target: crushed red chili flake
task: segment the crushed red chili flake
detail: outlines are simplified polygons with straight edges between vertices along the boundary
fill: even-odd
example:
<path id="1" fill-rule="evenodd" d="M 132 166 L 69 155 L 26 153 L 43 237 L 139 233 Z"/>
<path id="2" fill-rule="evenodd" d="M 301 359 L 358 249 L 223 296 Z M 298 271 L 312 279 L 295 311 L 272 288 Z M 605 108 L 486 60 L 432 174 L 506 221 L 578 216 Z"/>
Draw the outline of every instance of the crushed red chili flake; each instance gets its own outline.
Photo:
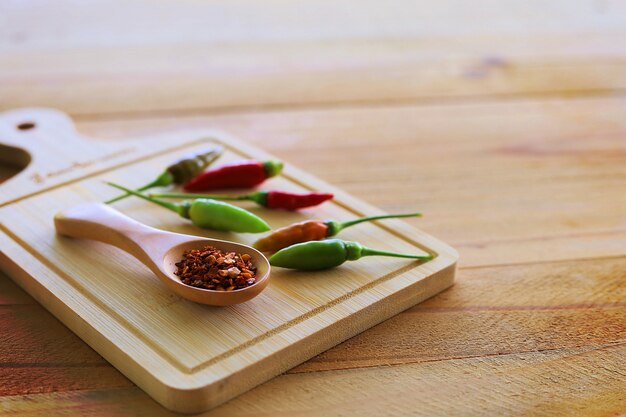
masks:
<path id="1" fill-rule="evenodd" d="M 238 254 L 234 252 L 224 252 L 212 246 L 207 246 L 203 248 L 185 251 L 182 260 L 174 265 L 178 268 L 175 273 L 184 284 L 200 288 L 218 291 L 232 291 L 253 285 L 256 281 L 256 269 L 252 264 L 250 254 Z"/>

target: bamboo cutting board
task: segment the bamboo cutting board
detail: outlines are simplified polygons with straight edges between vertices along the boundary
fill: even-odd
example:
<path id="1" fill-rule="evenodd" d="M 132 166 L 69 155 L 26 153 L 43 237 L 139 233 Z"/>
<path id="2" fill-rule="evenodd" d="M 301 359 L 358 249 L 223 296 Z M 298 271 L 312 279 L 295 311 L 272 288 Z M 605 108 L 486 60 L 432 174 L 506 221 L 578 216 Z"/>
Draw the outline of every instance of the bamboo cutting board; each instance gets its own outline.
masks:
<path id="1" fill-rule="evenodd" d="M 268 288 L 252 301 L 229 307 L 213 307 L 191 303 L 169 292 L 144 266 L 124 252 L 104 244 L 55 236 L 52 218 L 56 212 L 87 201 L 102 201 L 118 193 L 103 183 L 104 179 L 135 187 L 145 184 L 180 156 L 220 143 L 227 149 L 215 165 L 244 158 L 269 159 L 269 155 L 223 133 L 212 131 L 173 132 L 154 137 L 116 142 L 82 138 L 66 115 L 49 109 L 24 109 L 0 114 L 0 162 L 28 165 L 21 173 L 0 185 L 0 265 L 14 280 L 99 353 L 165 407 L 180 412 L 198 412 L 214 407 L 452 285 L 458 255 L 452 248 L 399 220 L 387 220 L 359 225 L 343 231 L 339 237 L 379 249 L 412 253 L 429 252 L 437 257 L 422 263 L 404 259 L 368 257 L 328 271 L 304 273 L 273 268 Z M 247 204 L 241 204 L 265 219 L 274 228 L 310 218 L 346 220 L 357 216 L 383 214 L 376 209 L 287 164 L 282 175 L 269 180 L 263 187 L 293 191 L 322 190 L 336 193 L 334 201 L 300 212 L 273 211 Z M 250 244 L 260 236 L 199 230 L 170 211 L 130 197 L 114 205 L 119 211 L 148 225 L 175 232 L 236 241 Z"/>

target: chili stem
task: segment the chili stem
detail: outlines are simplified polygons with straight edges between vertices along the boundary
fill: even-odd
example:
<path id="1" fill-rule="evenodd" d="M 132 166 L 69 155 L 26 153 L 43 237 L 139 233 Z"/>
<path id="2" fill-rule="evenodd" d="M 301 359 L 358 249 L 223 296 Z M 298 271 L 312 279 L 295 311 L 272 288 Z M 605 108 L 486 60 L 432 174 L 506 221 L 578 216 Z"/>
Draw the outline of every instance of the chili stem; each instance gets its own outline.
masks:
<path id="1" fill-rule="evenodd" d="M 429 260 L 433 258 L 433 254 L 423 255 L 418 255 L 404 254 L 398 253 L 379 250 L 364 247 L 361 252 L 361 256 L 384 256 L 404 258 L 418 259 L 425 260 Z"/>
<path id="2" fill-rule="evenodd" d="M 118 201 L 123 199 L 131 195 L 133 195 L 129 193 L 125 193 L 118 196 L 112 199 L 105 201 L 105 204 L 111 204 Z M 157 181 L 154 181 L 142 187 L 136 189 L 133 191 L 142 191 L 158 186 Z"/>
<path id="3" fill-rule="evenodd" d="M 150 193 L 149 195 L 150 197 L 169 198 L 205 198 L 219 200 L 251 200 L 251 194 L 239 195 L 240 196 L 226 195 L 215 195 L 205 194 L 183 193 Z"/>
<path id="4" fill-rule="evenodd" d="M 359 218 L 354 220 L 342 222 L 339 223 L 340 229 L 341 229 L 357 224 L 368 221 L 392 218 L 415 217 L 420 217 L 423 215 L 420 213 L 409 213 L 407 214 L 395 214 L 383 215 L 367 217 Z"/>
<path id="5" fill-rule="evenodd" d="M 155 187 L 168 185 L 172 183 L 173 179 L 171 175 L 168 171 L 165 171 L 154 180 L 151 182 L 141 187 L 134 190 L 138 192 L 146 190 Z M 112 199 L 105 201 L 105 204 L 110 204 L 114 202 L 118 201 L 132 195 L 132 193 L 126 193 Z"/>
<path id="6" fill-rule="evenodd" d="M 178 204 L 157 199 L 149 197 L 143 194 L 138 191 L 132 190 L 117 184 L 109 182 L 106 182 L 106 184 L 124 191 L 128 194 L 136 196 L 151 202 L 162 206 L 179 214 L 181 214 L 181 206 Z"/>

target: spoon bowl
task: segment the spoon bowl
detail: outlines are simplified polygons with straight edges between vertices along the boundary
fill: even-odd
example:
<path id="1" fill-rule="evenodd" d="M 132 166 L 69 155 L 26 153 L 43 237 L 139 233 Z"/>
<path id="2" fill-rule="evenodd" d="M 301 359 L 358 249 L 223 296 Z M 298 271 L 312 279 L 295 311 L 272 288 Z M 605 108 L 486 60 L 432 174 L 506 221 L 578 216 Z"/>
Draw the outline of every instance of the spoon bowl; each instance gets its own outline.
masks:
<path id="1" fill-rule="evenodd" d="M 94 240 L 113 245 L 131 254 L 143 263 L 173 292 L 186 299 L 199 303 L 217 306 L 223 306 L 241 303 L 256 297 L 269 283 L 270 265 L 266 257 L 259 251 L 249 246 L 233 242 L 162 231 L 142 224 L 103 204 L 97 203 L 86 203 L 56 214 L 54 219 L 56 231 L 61 235 Z M 202 248 L 211 245 L 223 251 L 250 255 L 252 263 L 256 268 L 256 282 L 251 286 L 231 291 L 216 291 L 185 285 L 175 273 L 177 269 L 175 264 L 181 261 L 185 251 Z"/>
<path id="2" fill-rule="evenodd" d="M 270 264 L 266 257 L 259 251 L 251 247 L 233 242 L 214 239 L 199 239 L 195 236 L 193 240 L 187 241 L 172 247 L 165 253 L 161 267 L 161 272 L 169 281 L 174 283 L 177 289 L 171 288 L 175 292 L 185 298 L 199 303 L 222 306 L 241 303 L 249 300 L 257 295 L 267 286 L 269 279 Z M 181 260 L 185 251 L 203 248 L 208 245 L 213 246 L 225 252 L 245 253 L 250 255 L 252 264 L 256 267 L 256 281 L 253 285 L 243 288 L 230 291 L 217 291 L 194 287 L 184 284 L 175 273 L 177 269 L 175 264 Z"/>

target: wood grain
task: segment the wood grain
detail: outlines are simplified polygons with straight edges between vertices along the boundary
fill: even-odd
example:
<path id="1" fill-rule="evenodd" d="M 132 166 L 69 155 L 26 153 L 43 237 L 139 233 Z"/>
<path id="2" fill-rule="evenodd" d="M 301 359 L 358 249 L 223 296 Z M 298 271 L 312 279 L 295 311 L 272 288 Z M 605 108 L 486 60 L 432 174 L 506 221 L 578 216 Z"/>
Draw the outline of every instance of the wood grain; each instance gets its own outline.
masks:
<path id="1" fill-rule="evenodd" d="M 273 157 L 231 137 L 212 131 L 189 131 L 145 139 L 153 144 L 145 148 L 134 142 L 135 153 L 120 152 L 131 160 L 119 165 L 112 159 L 100 164 L 83 163 L 95 156 L 80 150 L 90 149 L 89 141 L 76 135 L 71 128 L 57 129 L 61 115 L 36 109 L 0 115 L 0 132 L 17 147 L 25 135 L 15 127 L 16 120 L 29 120 L 36 126 L 30 130 L 28 149 L 34 156 L 26 171 L 3 185 L 6 201 L 0 209 L 2 251 L 0 263 L 12 278 L 138 385 L 169 409 L 181 412 L 200 412 L 214 407 L 366 329 L 442 291 L 452 284 L 458 254 L 446 245 L 396 219 L 364 224 L 341 233 L 343 238 L 374 248 L 399 253 L 434 254 L 434 259 L 423 262 L 394 258 L 355 262 L 330 270 L 300 274 L 296 271 L 277 268 L 272 272 L 272 284 L 258 297 L 241 304 L 188 289 L 169 276 L 171 265 L 179 260 L 170 258 L 170 248 L 181 255 L 178 245 L 198 247 L 196 235 L 251 245 L 258 236 L 202 230 L 163 208 L 136 198 L 125 200 L 116 205 L 126 216 L 96 202 L 119 194 L 103 182 L 109 180 L 135 188 L 150 181 L 170 161 L 220 145 L 225 148 L 222 164 L 246 158 L 265 160 Z M 267 187 L 292 191 L 323 190 L 335 193 L 333 201 L 312 209 L 289 213 L 256 207 L 252 209 L 275 228 L 312 217 L 347 218 L 379 214 L 375 209 L 286 164 L 280 176 L 267 180 Z M 58 184 L 37 183 L 29 174 L 33 169 L 46 174 L 53 165 L 69 166 L 68 177 Z M 250 288 L 252 296 L 267 284 L 268 260 L 250 252 L 258 270 L 259 284 Z M 63 153 L 42 152 L 55 138 L 71 144 Z M 59 237 L 58 233 L 98 240 L 109 244 Z M 189 299 L 210 304 L 237 304 L 219 308 L 192 303 Z M 179 144 L 164 155 L 161 150 L 169 143 Z M 160 235 L 137 222 L 164 230 Z M 124 142 L 114 154 L 128 147 Z M 230 247 L 225 241 L 214 245 Z M 132 254 L 145 264 L 142 268 Z M 152 276 L 159 271 L 161 280 Z"/>
<path id="2" fill-rule="evenodd" d="M 456 285 L 436 298 L 386 322 L 205 415 L 236 416 L 448 415 L 615 416 L 625 414 L 624 286 L 625 206 L 623 187 L 625 172 L 625 3 L 619 0 L 541 1 L 385 1 L 335 2 L 266 0 L 152 2 L 146 1 L 18 0 L 0 2 L 0 109 L 43 104 L 81 115 L 79 130 L 108 142 L 190 127 L 219 127 L 256 144 L 388 212 L 419 209 L 427 216 L 411 223 L 454 244 L 462 252 L 462 268 Z M 0 272 L 0 416 L 172 416 L 113 369 Z M 0 163 L 0 178 L 15 172 Z"/>
<path id="3" fill-rule="evenodd" d="M 445 98 L 548 94 L 563 95 L 623 91 L 626 86 L 625 8 L 622 2 L 556 1 L 547 6 L 540 2 L 510 1 L 505 3 L 485 0 L 476 2 L 470 10 L 461 0 L 425 5 L 411 1 L 361 2 L 357 8 L 314 1 L 285 2 L 275 1 L 262 6 L 252 1 L 238 1 L 231 4 L 192 1 L 155 5 L 142 1 L 120 2 L 114 7 L 111 2 L 97 1 L 86 4 L 70 0 L 57 0 L 53 5 L 43 1 L 29 1 L 30 8 L 17 1 L 0 4 L 0 16 L 11 16 L 0 23 L 0 61 L 1 109 L 23 106 L 50 106 L 74 114 L 116 114 L 152 111 L 393 102 Z"/>
<path id="4" fill-rule="evenodd" d="M 4 279 L 0 279 L 0 306 L 12 305 L 31 304 L 36 304 L 36 302 L 29 296 L 4 274 L 5 273 L 0 272 L 0 276 Z"/>
<path id="5" fill-rule="evenodd" d="M 539 351 L 562 350 L 584 347 L 594 348 L 606 345 L 626 343 L 626 259 L 612 259 L 497 267 L 462 269 L 453 288 L 318 356 L 289 372 L 306 372 L 425 362 Z"/>
<path id="6" fill-rule="evenodd" d="M 267 385 L 273 386 L 272 390 L 285 392 L 280 398 L 292 398 L 292 384 L 307 384 L 306 373 L 323 371 L 320 381 L 327 375 L 341 375 L 347 369 L 365 368 L 384 369 L 400 369 L 401 380 L 397 384 L 412 387 L 418 392 L 424 388 L 407 366 L 433 366 L 450 362 L 472 374 L 485 371 L 485 363 L 500 357 L 529 367 L 527 360 L 541 355 L 568 356 L 575 352 L 606 351 L 626 343 L 626 326 L 624 322 L 626 287 L 624 276 L 626 259 L 603 260 L 463 269 L 459 273 L 457 284 L 447 291 L 324 353 L 289 372 L 303 377 L 280 378 L 261 387 L 259 396 L 269 395 L 265 390 Z M 58 405 L 57 401 L 84 401 L 97 408 L 119 402 L 130 401 L 123 410 L 129 413 L 141 407 L 146 407 L 146 413 L 163 413 L 145 394 L 110 389 L 87 394 L 90 400 L 80 395 L 34 398 L 35 402 L 41 401 L 45 410 Z M 561 380 L 569 362 L 567 358 L 553 359 L 547 370 L 527 370 L 524 379 L 509 381 L 510 389 L 525 390 L 529 396 L 540 393 L 549 383 L 566 397 L 576 395 L 554 381 Z M 624 371 L 623 366 L 614 367 L 626 353 L 622 348 L 617 355 L 601 356 L 605 363 L 602 374 L 593 373 L 593 364 L 585 371 L 597 378 L 594 387 L 605 387 L 604 391 L 591 395 L 608 400 L 614 399 L 620 388 L 612 383 Z M 247 394 L 224 408 L 232 415 L 249 415 L 247 407 L 255 401 Z M 67 349 L 60 349 L 56 355 L 43 354 L 42 367 L 49 362 L 71 365 L 76 361 L 67 356 Z M 30 365 L 24 364 L 24 377 L 15 379 L 20 390 L 16 394 L 27 394 L 31 386 Z M 50 327 L 62 346 L 77 338 L 58 324 Z M 32 326 L 44 319 L 56 321 L 40 308 L 23 317 Z M 573 404 L 592 413 L 598 404 L 573 400 Z M 116 388 L 120 382 L 110 377 L 103 380 L 108 388 Z M 81 374 L 75 374 L 65 384 L 81 384 Z M 494 396 L 484 407 L 497 407 L 501 398 Z M 437 411 L 435 400 L 423 413 L 431 415 Z M 42 350 L 42 342 L 27 344 L 35 352 Z M 451 384 L 460 383 L 456 376 L 443 373 Z M 621 410 L 620 401 L 612 401 L 613 410 Z M 520 407 L 519 402 L 508 402 L 505 407 Z M 291 399 L 287 404 L 296 404 L 299 400 Z M 90 381 L 89 388 L 96 388 L 95 383 Z M 501 410 L 515 413 L 515 408 Z M 379 395 L 382 385 L 374 391 Z M 385 407 L 392 402 L 383 400 Z M 270 410 L 260 406 L 268 415 Z"/>
<path id="7" fill-rule="evenodd" d="M 575 36 L 542 36 L 535 39 L 500 38 L 468 41 L 459 39 L 389 40 L 374 42 L 353 40 L 311 45 L 305 43 L 182 47 L 178 46 L 138 47 L 99 50 L 97 54 L 91 49 L 12 52 L 4 53 L 3 60 L 10 64 L 0 74 L 4 92 L 0 108 L 39 106 L 54 107 L 73 114 L 110 114 L 120 116 L 130 113 L 208 109 L 234 109 L 405 102 L 455 98 L 524 95 L 553 95 L 596 94 L 625 89 L 626 50 L 621 41 L 625 35 Z M 99 99 L 85 101 L 90 95 Z M 607 51 L 603 45 L 615 46 Z"/>
<path id="8" fill-rule="evenodd" d="M 400 212 L 410 207 L 425 214 L 423 218 L 408 221 L 446 240 L 462 250 L 461 266 L 475 266 L 624 255 L 626 194 L 619 192 L 626 173 L 626 109 L 623 96 L 607 98 L 586 98 L 501 101 L 468 104 L 380 106 L 194 116 L 133 118 L 129 120 L 82 118 L 78 129 L 95 137 L 120 138 L 126 135 L 139 136 L 185 128 L 209 126 L 225 130 L 254 143 L 361 198 L 390 212 Z"/>
<path id="9" fill-rule="evenodd" d="M 587 31 L 605 33 L 619 32 L 624 29 L 623 25 L 626 6 L 620 1 L 597 2 L 585 0 L 575 2 L 556 0 L 547 5 L 537 2 L 514 0 L 504 3 L 486 0 L 481 0 L 470 6 L 462 0 L 454 0 L 429 4 L 407 0 L 391 0 L 384 5 L 374 0 L 364 0 L 356 7 L 350 3 L 339 4 L 305 0 L 286 2 L 279 0 L 269 0 L 261 4 L 252 0 L 239 0 L 227 3 L 186 0 L 173 4 L 165 2 L 156 4 L 146 0 L 116 1 L 94 0 L 86 4 L 79 1 L 59 0 L 52 4 L 44 0 L 31 0 L 26 2 L 3 2 L 2 7 L 3 24 L 0 28 L 3 48 L 10 50 L 19 49 L 41 50 L 46 47 L 67 48 L 80 46 L 91 47 L 116 47 L 129 45 L 220 44 L 257 41 L 278 43 L 291 40 L 321 43 L 338 39 L 385 39 L 405 36 L 425 38 L 446 35 L 470 38 L 483 36 L 576 33 Z"/>
<path id="10" fill-rule="evenodd" d="M 602 190 L 619 182 L 624 159 L 620 139 L 623 132 L 622 99 L 618 98 L 543 100 L 454 105 L 378 107 L 363 109 L 342 109 L 122 120 L 83 119 L 79 130 L 111 141 L 126 136 L 144 136 L 153 132 L 203 126 L 219 127 L 245 137 L 373 202 L 391 210 L 417 200 L 431 207 L 418 223 L 433 232 L 458 240 L 471 235 L 476 220 L 491 226 L 489 246 L 473 253 L 471 247 L 484 245 L 484 235 L 475 243 L 468 239 L 463 254 L 468 266 L 481 265 L 479 254 L 490 252 L 503 264 L 522 259 L 526 262 L 594 256 L 596 260 L 550 264 L 540 262 L 528 267 L 522 264 L 482 269 L 474 267 L 462 270 L 458 284 L 424 309 L 401 315 L 294 370 L 298 373 L 339 372 L 356 367 L 378 367 L 391 363 L 397 366 L 523 354 L 545 351 L 558 353 L 581 346 L 595 349 L 604 344 L 623 343 L 623 316 L 623 259 L 603 259 L 597 255 L 621 255 L 623 249 L 620 225 L 620 194 Z M 388 173 L 383 188 L 367 178 L 357 179 L 349 168 L 339 168 L 336 161 L 397 161 L 401 171 L 423 176 L 434 163 L 419 153 L 421 143 L 442 155 L 447 151 L 451 157 L 439 159 L 458 177 L 499 207 L 500 211 L 470 212 L 464 204 L 475 204 L 471 200 L 455 201 L 458 188 L 448 187 L 444 169 L 426 180 L 427 196 L 402 192 L 406 185 Z M 106 389 L 79 394 L 38 397 L 45 412 L 63 403 L 90 404 L 102 413 L 112 408 L 132 415 L 140 407 L 162 414 L 143 394 L 125 407 L 120 403 L 137 392 Z M 598 377 L 609 392 L 596 393 L 597 403 L 590 401 L 578 405 L 591 414 L 606 405 L 616 412 L 624 408 L 611 391 L 622 388 L 610 378 Z M 481 164 L 506 170 L 502 152 L 491 152 L 509 141 L 529 150 L 513 153 L 520 164 L 501 181 L 492 169 L 477 169 Z M 518 199 L 507 183 L 515 179 L 517 190 L 528 183 L 527 176 L 531 176 L 533 186 L 524 188 L 529 205 L 548 195 L 551 206 L 544 202 L 548 215 L 515 205 Z M 545 391 L 546 374 L 539 372 L 524 380 L 524 387 L 532 386 L 532 396 Z M 430 218 L 443 209 L 456 224 L 456 230 Z M 472 129 L 447 125 L 451 114 L 463 116 Z M 25 374 L 15 392 L 21 394 L 33 389 L 29 382 L 35 377 Z M 379 180 L 385 179 L 385 164 L 368 164 Z M 332 157 L 322 157 L 320 150 L 330 147 L 339 138 L 343 138 Z M 387 132 L 385 146 L 377 146 L 376 132 Z M 573 384 L 555 382 L 549 387 L 568 391 Z M 518 398 L 507 403 L 513 408 L 533 401 Z M 76 375 L 66 386 L 86 387 Z M 393 153 L 394 145 L 404 149 L 412 145 L 414 152 Z M 571 189 L 565 194 L 555 193 L 558 182 Z M 542 237 L 554 228 L 566 231 L 548 238 Z M 441 344 L 440 332 L 456 343 Z M 550 408 L 538 400 L 534 403 L 539 411 Z M 540 178 L 554 178 L 554 185 L 541 183 Z M 433 182 L 443 184 L 444 190 L 434 192 Z M 617 363 L 614 356 L 601 359 L 610 365 Z M 47 391 L 62 391 L 59 385 L 48 385 Z M 564 222 L 565 213 L 576 218 L 576 222 Z M 385 409 L 397 400 L 379 401 Z M 483 362 L 478 361 L 473 369 L 484 370 Z M 116 387 L 115 376 L 104 386 Z M 411 134 L 396 126 L 404 122 Z M 596 198 L 577 198 L 599 192 Z M 376 159 L 365 149 L 376 149 Z M 361 121 L 356 132 L 352 120 Z M 471 218 L 472 223 L 462 223 L 462 217 Z M 352 351 L 364 351 L 355 359 Z M 539 137 L 545 141 L 528 140 Z"/>
<path id="11" fill-rule="evenodd" d="M 588 349 L 580 348 L 554 352 L 541 352 L 425 363 L 395 367 L 383 367 L 334 372 L 312 373 L 281 376 L 239 398 L 203 415 L 207 417 L 228 416 L 306 416 L 355 414 L 369 416 L 387 415 L 410 416 L 448 415 L 453 416 L 478 415 L 524 415 L 557 416 L 572 414 L 592 416 L 620 415 L 626 406 L 623 393 L 626 388 L 624 373 L 626 345 Z M 102 415 L 173 416 L 137 389 L 96 390 L 7 397 L 0 397 L 0 404 L 6 412 L 28 416 L 53 416 L 73 413 Z M 455 393 L 443 403 L 440 398 L 442 392 Z"/>
<path id="12" fill-rule="evenodd" d="M 0 364 L 0 396 L 84 389 L 122 387 L 134 386 L 133 384 L 43 308 L 2 274 L 0 281 L 2 300 L 0 307 L 0 343 L 3 348 L 2 360 Z"/>

